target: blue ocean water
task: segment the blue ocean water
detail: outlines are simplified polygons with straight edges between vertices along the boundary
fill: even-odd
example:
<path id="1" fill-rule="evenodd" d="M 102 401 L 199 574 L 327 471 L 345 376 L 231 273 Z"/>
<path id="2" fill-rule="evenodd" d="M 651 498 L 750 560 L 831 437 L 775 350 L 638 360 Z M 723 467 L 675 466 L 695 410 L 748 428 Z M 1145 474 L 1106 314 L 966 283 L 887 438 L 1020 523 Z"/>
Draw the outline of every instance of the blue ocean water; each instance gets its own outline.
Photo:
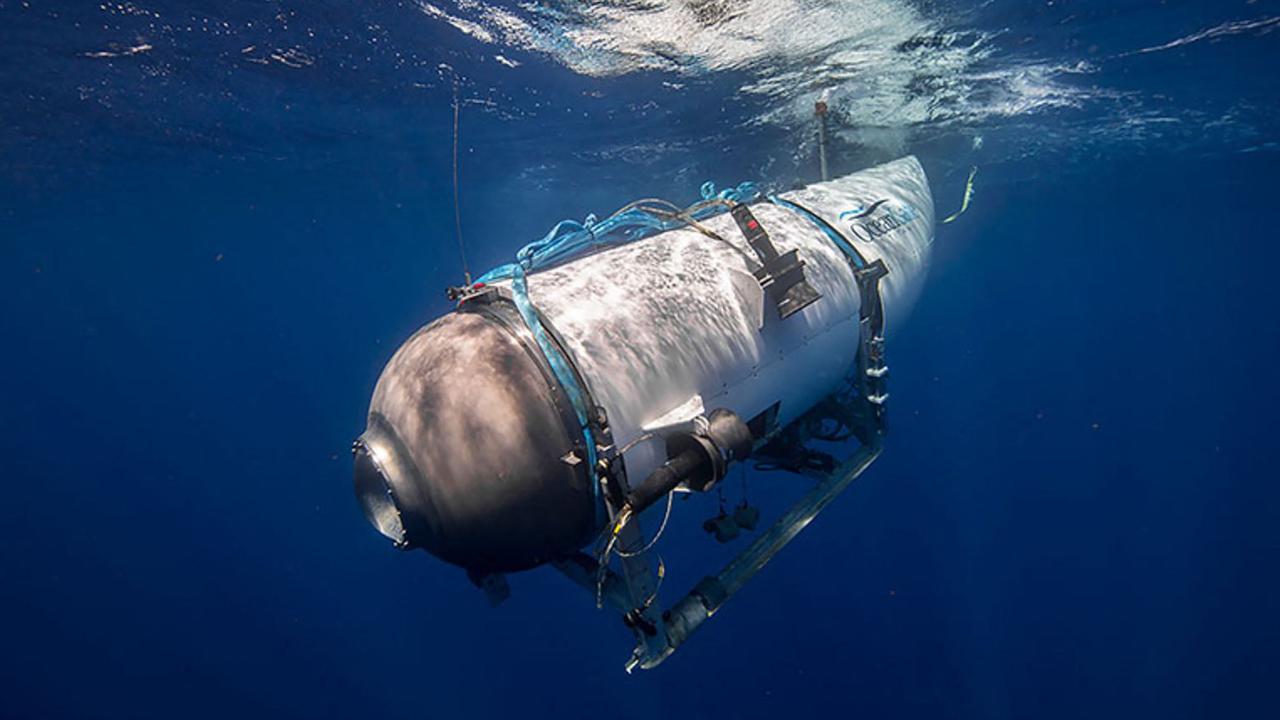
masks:
<path id="1" fill-rule="evenodd" d="M 486 4 L 480 0 L 350 3 L 0 0 L 0 453 L 8 460 L 0 512 L 0 717 L 864 717 L 1275 717 L 1280 659 L 1280 494 L 1274 462 L 1280 340 L 1275 213 L 1280 164 L 1280 3 L 1266 2 L 808 0 Z M 970 168 L 978 166 L 971 209 L 938 231 L 933 267 L 911 319 L 893 339 L 891 434 L 883 457 L 664 666 L 627 676 L 630 631 L 549 569 L 512 576 L 512 599 L 493 610 L 460 571 L 421 553 L 397 553 L 367 525 L 352 497 L 350 451 L 380 369 L 404 337 L 451 307 L 442 290 L 462 275 L 454 235 L 450 152 L 455 81 L 460 105 L 460 213 L 471 268 L 492 268 L 562 218 L 606 213 L 640 196 L 693 201 L 703 180 L 785 187 L 817 179 L 813 101 L 831 103 L 831 165 L 837 175 L 913 152 L 927 168 L 941 214 L 957 209 Z M 718 553 L 697 526 L 715 504 L 680 503 L 662 547 L 672 592 L 684 591 Z M 750 487 L 765 496 L 798 481 L 761 474 Z"/>

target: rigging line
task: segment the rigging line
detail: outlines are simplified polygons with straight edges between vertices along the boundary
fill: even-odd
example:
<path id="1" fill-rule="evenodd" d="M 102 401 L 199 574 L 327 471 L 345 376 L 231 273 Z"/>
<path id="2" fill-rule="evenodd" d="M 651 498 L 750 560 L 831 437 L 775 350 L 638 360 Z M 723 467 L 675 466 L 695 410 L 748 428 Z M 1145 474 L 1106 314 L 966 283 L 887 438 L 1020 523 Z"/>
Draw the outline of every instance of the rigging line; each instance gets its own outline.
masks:
<path id="1" fill-rule="evenodd" d="M 669 201 L 658 198 L 646 198 L 631 202 L 614 213 L 614 217 L 634 209 L 638 209 L 660 218 L 680 221 L 708 237 L 724 244 L 742 255 L 747 260 L 749 265 L 757 263 L 756 258 L 708 228 L 694 217 L 694 213 L 709 207 L 722 206 L 732 210 L 733 204 L 727 200 L 716 198 L 702 201 L 684 209 Z M 650 205 L 657 204 L 671 209 L 669 210 L 660 210 Z"/>
<path id="2" fill-rule="evenodd" d="M 460 110 L 458 80 L 455 72 L 453 80 L 453 136 L 452 159 L 452 176 L 456 237 L 464 273 L 465 286 L 472 286 L 472 280 L 467 261 L 462 235 L 460 215 L 458 167 L 459 129 L 459 118 Z"/>
<path id="3" fill-rule="evenodd" d="M 648 551 L 653 548 L 662 536 L 667 526 L 672 513 L 672 509 L 675 492 L 669 490 L 667 500 L 666 507 L 663 518 L 659 527 L 652 539 L 639 550 L 629 551 L 619 548 L 615 549 L 614 553 L 621 557 L 628 558 L 640 555 Z"/>
<path id="4" fill-rule="evenodd" d="M 608 543 L 604 548 L 597 561 L 596 592 L 596 603 L 598 608 L 603 606 L 603 590 L 608 571 L 608 566 L 611 556 L 615 554 L 622 558 L 633 558 L 646 553 L 654 547 L 665 532 L 672 513 L 674 491 L 668 491 L 667 496 L 667 504 L 661 524 L 654 536 L 640 550 L 628 551 L 617 547 L 620 531 L 634 516 L 627 507 L 620 513 L 616 521 Z M 665 569 L 659 556 L 658 587 L 660 588 Z M 657 587 L 642 607 L 647 608 L 657 593 Z"/>
<path id="5" fill-rule="evenodd" d="M 711 239 L 721 243 L 742 256 L 746 261 L 749 267 L 760 265 L 759 260 L 746 251 L 705 226 L 685 211 L 675 212 L 669 212 L 658 210 L 654 208 L 647 208 L 646 212 L 665 219 L 677 220 L 689 226 L 698 232 Z"/>
<path id="6" fill-rule="evenodd" d="M 647 204 L 657 204 L 662 205 L 674 211 L 678 212 L 683 209 L 674 203 L 660 198 L 644 198 L 629 203 L 612 214 L 617 215 Z"/>
<path id="7" fill-rule="evenodd" d="M 656 438 L 657 434 L 650 432 L 646 432 L 632 440 L 620 449 L 618 453 L 619 456 L 623 456 L 638 444 Z"/>

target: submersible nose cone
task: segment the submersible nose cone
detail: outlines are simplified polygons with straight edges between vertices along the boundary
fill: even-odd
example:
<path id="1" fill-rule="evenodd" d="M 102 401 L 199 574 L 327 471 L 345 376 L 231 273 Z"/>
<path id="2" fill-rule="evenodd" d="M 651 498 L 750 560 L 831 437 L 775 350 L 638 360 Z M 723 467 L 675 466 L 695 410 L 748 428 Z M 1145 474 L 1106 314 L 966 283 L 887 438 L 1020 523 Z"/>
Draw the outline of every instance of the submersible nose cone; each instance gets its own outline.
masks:
<path id="1" fill-rule="evenodd" d="M 460 311 L 442 317 L 416 333 L 398 349 L 380 376 L 369 410 L 368 429 L 356 443 L 355 482 L 357 496 L 371 524 L 400 547 L 420 547 L 446 561 L 479 573 L 525 570 L 578 549 L 588 541 L 595 528 L 595 502 L 585 462 L 571 464 L 564 461 L 580 436 L 571 404 L 545 364 L 528 331 L 514 311 L 496 302 L 483 311 Z"/>

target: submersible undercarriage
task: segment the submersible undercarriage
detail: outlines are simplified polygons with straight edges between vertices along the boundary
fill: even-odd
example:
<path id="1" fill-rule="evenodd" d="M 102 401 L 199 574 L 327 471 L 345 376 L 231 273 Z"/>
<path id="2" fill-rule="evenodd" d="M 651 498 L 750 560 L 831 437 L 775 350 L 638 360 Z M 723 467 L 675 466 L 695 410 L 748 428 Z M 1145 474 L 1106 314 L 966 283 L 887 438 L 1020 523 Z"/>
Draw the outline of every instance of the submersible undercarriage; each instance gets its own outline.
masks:
<path id="1" fill-rule="evenodd" d="M 881 453 L 888 396 L 884 338 L 908 314 L 926 273 L 934 227 L 933 201 L 923 169 L 913 156 L 877 167 L 776 195 L 763 196 L 750 186 L 715 194 L 688 208 L 641 200 L 600 223 L 562 224 L 507 265 L 452 293 L 457 309 L 419 330 L 396 351 L 378 381 L 369 410 L 367 431 L 354 443 L 356 492 L 368 520 L 400 549 L 421 548 L 465 570 L 495 600 L 506 596 L 505 574 L 549 563 L 619 612 L 638 640 L 626 669 L 660 664 Z M 732 464 L 748 458 L 810 477 L 814 486 L 722 569 L 708 576 L 664 611 L 656 600 L 664 566 L 651 561 L 639 514 L 677 492 L 704 492 L 715 487 Z M 858 448 L 839 459 L 816 447 L 816 442 L 856 438 Z"/>

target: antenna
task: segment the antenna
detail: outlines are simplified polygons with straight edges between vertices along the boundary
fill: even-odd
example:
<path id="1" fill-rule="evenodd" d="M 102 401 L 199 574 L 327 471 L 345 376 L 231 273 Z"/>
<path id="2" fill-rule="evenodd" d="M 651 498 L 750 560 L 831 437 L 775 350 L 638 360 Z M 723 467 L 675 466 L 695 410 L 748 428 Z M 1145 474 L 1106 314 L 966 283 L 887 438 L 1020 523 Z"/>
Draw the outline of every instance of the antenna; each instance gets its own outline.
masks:
<path id="1" fill-rule="evenodd" d="M 455 71 L 453 77 L 453 135 L 452 158 L 452 176 L 456 237 L 464 275 L 465 287 L 471 287 L 472 281 L 467 261 L 461 227 L 459 196 L 458 161 L 459 135 L 459 120 L 460 110 L 458 77 Z"/>
<path id="2" fill-rule="evenodd" d="M 821 181 L 829 180 L 827 157 L 827 132 L 828 94 L 825 90 L 815 103 L 815 116 L 818 122 L 818 144 Z"/>

